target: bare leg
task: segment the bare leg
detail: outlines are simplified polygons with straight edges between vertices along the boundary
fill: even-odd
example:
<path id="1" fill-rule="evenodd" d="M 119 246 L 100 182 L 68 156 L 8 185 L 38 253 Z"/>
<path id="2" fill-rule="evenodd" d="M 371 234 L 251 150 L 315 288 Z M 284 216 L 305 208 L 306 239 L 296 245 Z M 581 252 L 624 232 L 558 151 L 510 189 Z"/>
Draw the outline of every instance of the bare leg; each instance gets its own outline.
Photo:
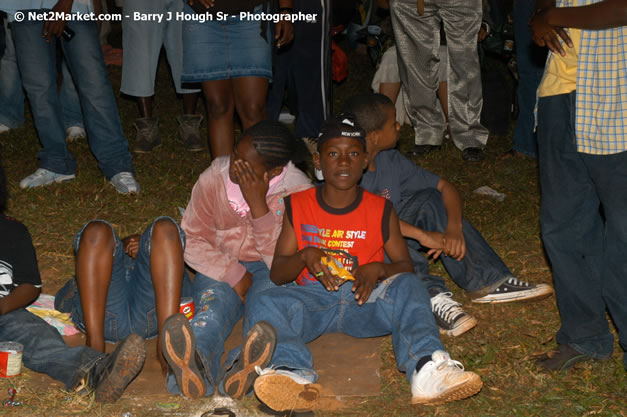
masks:
<path id="1" fill-rule="evenodd" d="M 234 103 L 231 79 L 227 80 L 210 81 L 202 83 L 202 88 L 207 104 L 207 117 L 209 141 L 212 158 L 230 155 L 234 144 L 234 129 L 233 125 Z"/>
<path id="2" fill-rule="evenodd" d="M 199 96 L 199 93 L 189 93 L 185 94 L 182 94 L 183 98 L 183 114 L 188 115 L 192 115 L 196 114 L 197 104 Z"/>
<path id="3" fill-rule="evenodd" d="M 242 124 L 242 129 L 244 130 L 267 118 L 266 111 L 266 99 L 268 88 L 268 79 L 261 77 L 243 77 L 232 79 L 235 101 L 235 105 Z"/>
<path id="4" fill-rule="evenodd" d="M 138 110 L 141 118 L 152 118 L 152 108 L 153 98 L 151 97 L 137 97 L 137 100 Z"/>
<path id="5" fill-rule="evenodd" d="M 184 267 L 183 250 L 178 229 L 170 220 L 160 220 L 154 225 L 151 240 L 150 265 L 152 279 L 155 295 L 155 301 L 157 308 L 158 339 L 157 344 L 157 356 L 164 372 L 167 371 L 167 365 L 161 351 L 161 343 L 160 339 L 163 325 L 167 318 L 179 312 Z"/>
<path id="6" fill-rule="evenodd" d="M 379 93 L 380 93 L 386 96 L 395 104 L 399 94 L 400 90 L 400 82 L 398 83 L 380 83 L 379 89 Z"/>
<path id="7" fill-rule="evenodd" d="M 92 222 L 85 229 L 82 235 L 76 259 L 76 276 L 87 335 L 86 345 L 98 351 L 104 352 L 104 319 L 106 302 L 108 290 L 110 284 L 113 264 L 114 236 L 109 226 L 101 222 Z"/>
<path id="8" fill-rule="evenodd" d="M 438 86 L 437 94 L 446 120 L 448 136 L 451 137 L 450 124 L 449 126 L 448 103 L 448 96 L 447 81 L 443 82 L 440 82 Z"/>

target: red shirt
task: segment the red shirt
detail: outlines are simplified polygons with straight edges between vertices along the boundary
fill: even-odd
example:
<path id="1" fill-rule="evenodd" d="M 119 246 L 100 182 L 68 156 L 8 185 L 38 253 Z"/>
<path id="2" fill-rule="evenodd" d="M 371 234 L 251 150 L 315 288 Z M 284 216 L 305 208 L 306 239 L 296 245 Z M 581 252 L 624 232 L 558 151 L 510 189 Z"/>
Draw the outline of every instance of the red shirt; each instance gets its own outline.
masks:
<path id="1" fill-rule="evenodd" d="M 389 218 L 392 207 L 391 203 L 385 199 L 368 192 L 360 188 L 356 200 L 347 207 L 340 209 L 332 208 L 324 202 L 321 194 L 322 186 L 313 188 L 293 194 L 285 199 L 288 218 L 294 229 L 298 244 L 298 251 L 310 246 L 319 248 L 342 263 L 349 272 L 361 265 L 384 261 L 384 251 L 383 247 L 389 236 Z M 319 282 L 305 267 L 296 280 L 299 285 L 307 285 Z"/>

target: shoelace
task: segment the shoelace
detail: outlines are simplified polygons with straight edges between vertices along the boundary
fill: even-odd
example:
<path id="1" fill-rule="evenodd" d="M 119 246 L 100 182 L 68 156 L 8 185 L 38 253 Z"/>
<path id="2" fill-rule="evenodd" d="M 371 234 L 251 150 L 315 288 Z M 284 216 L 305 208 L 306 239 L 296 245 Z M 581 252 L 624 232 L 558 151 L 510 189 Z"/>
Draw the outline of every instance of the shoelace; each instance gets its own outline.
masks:
<path id="1" fill-rule="evenodd" d="M 462 363 L 456 360 L 453 360 L 449 358 L 443 360 L 439 363 L 436 364 L 436 369 L 441 370 L 447 367 L 454 367 L 462 371 L 464 371 L 464 367 Z"/>
<path id="2" fill-rule="evenodd" d="M 439 294 L 431 299 L 432 306 L 437 314 L 442 317 L 446 321 L 451 321 L 460 315 L 464 314 L 463 310 L 460 303 L 453 300 L 451 292 L 438 293 Z"/>
<path id="3" fill-rule="evenodd" d="M 524 286 L 529 287 L 530 285 L 528 282 L 524 281 L 521 280 L 515 277 L 512 277 L 508 279 L 507 283 L 512 285 L 515 286 Z"/>
<path id="4" fill-rule="evenodd" d="M 257 364 L 254 368 L 257 374 L 260 376 L 273 373 L 275 372 L 275 370 L 273 366 L 267 367 L 269 368 L 261 369 Z"/>

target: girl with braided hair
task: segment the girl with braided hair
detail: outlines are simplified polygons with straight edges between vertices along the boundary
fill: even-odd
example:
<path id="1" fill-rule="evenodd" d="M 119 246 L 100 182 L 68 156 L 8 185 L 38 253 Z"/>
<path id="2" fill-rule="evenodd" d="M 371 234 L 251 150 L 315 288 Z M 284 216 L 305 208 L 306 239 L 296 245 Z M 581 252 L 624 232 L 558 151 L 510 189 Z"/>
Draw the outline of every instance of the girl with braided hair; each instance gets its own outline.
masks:
<path id="1" fill-rule="evenodd" d="M 191 323 L 181 314 L 170 317 L 164 326 L 162 335 L 163 353 L 172 371 L 166 383 L 170 392 L 180 392 L 189 399 L 212 394 L 220 383 L 217 379 L 224 342 L 248 305 L 259 292 L 274 285 L 269 278 L 269 270 L 282 222 L 285 196 L 310 187 L 310 179 L 296 166 L 303 166 L 309 155 L 302 141 L 296 139 L 284 123 L 263 120 L 244 131 L 230 156 L 218 157 L 200 176 L 192 191 L 191 198 L 181 223 L 186 235 L 185 261 L 196 273 L 192 284 L 196 313 Z M 248 367 L 265 366 L 271 359 L 273 348 L 267 341 L 273 331 L 261 324 L 251 329 L 244 339 L 241 362 Z M 237 378 L 248 373 L 235 372 L 224 383 L 225 393 L 236 398 L 243 396 L 253 383 Z"/>

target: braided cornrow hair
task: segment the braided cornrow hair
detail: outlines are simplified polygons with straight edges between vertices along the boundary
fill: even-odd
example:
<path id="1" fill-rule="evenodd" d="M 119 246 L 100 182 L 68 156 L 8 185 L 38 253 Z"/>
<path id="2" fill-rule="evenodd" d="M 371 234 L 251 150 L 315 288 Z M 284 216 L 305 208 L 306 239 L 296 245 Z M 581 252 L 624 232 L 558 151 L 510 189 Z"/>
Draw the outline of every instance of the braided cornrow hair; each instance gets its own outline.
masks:
<path id="1" fill-rule="evenodd" d="M 263 158 L 265 166 L 267 170 L 284 166 L 291 160 L 296 166 L 304 172 L 308 172 L 310 155 L 303 141 L 295 137 L 288 127 L 284 123 L 277 121 L 270 121 L 266 120 L 258 123 L 249 128 L 243 132 L 241 137 L 248 136 L 252 137 L 252 143 L 259 155 Z"/>

